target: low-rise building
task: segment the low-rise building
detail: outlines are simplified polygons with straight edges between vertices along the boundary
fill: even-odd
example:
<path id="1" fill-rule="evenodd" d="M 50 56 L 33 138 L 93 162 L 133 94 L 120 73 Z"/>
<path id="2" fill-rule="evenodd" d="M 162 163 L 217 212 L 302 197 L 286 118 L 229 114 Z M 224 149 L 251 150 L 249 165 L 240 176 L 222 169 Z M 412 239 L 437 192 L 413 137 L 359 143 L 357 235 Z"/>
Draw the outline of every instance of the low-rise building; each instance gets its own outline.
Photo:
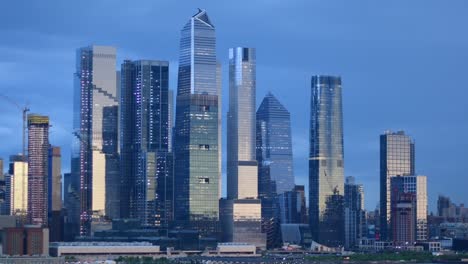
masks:
<path id="1" fill-rule="evenodd" d="M 116 242 L 55 242 L 50 244 L 50 255 L 58 257 L 63 256 L 94 256 L 98 257 L 99 255 L 104 256 L 112 255 L 117 256 L 127 256 L 136 255 L 140 256 L 149 255 L 159 255 L 166 252 L 160 252 L 160 247 L 147 242 L 132 242 L 128 243 Z"/>

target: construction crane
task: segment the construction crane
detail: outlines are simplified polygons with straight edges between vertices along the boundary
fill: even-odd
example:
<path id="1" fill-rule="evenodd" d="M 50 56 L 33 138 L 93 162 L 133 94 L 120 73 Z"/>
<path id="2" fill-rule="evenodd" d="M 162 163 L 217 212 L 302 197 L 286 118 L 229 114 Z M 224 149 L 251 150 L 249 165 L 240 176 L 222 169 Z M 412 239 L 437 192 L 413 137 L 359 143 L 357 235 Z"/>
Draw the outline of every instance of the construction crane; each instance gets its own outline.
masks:
<path id="1" fill-rule="evenodd" d="M 27 118 L 27 114 L 30 110 L 26 105 L 22 107 L 17 103 L 5 95 L 4 94 L 0 94 L 0 98 L 1 98 L 6 101 L 15 106 L 18 110 L 22 111 L 22 123 L 23 121 L 22 128 L 22 151 L 23 163 L 22 161 L 23 166 L 22 171 L 23 183 L 26 184 L 26 181 L 23 179 L 28 175 L 24 175 L 25 171 L 25 161 L 27 161 L 26 148 L 26 138 L 27 124 L 26 120 Z M 26 193 L 26 192 L 23 191 L 22 196 L 23 194 L 22 201 L 22 209 L 26 208 L 26 201 L 27 197 L 25 197 Z M 23 186 L 23 190 L 27 190 L 27 186 Z M 21 216 L 24 217 L 25 215 Z"/>

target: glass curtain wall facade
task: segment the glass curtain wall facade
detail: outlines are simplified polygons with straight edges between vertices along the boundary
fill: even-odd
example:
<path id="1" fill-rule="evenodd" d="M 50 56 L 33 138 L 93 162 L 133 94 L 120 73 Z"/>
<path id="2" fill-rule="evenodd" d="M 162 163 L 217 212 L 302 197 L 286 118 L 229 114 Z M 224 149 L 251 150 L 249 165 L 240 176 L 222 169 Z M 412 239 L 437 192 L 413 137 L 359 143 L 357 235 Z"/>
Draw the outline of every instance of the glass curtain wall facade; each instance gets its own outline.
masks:
<path id="1" fill-rule="evenodd" d="M 273 248 L 281 245 L 280 214 L 280 205 L 277 195 L 294 190 L 294 181 L 291 130 L 290 121 L 290 113 L 278 100 L 272 93 L 268 93 L 264 98 L 256 113 L 256 157 L 258 164 L 258 195 L 262 202 L 262 232 L 267 233 L 267 248 Z"/>
<path id="2" fill-rule="evenodd" d="M 256 154 L 259 167 L 259 195 L 262 197 L 274 195 L 293 190 L 295 186 L 294 182 L 292 144 L 291 132 L 290 113 L 279 101 L 272 93 L 267 93 L 256 113 Z"/>
<path id="3" fill-rule="evenodd" d="M 14 215 L 18 217 L 22 223 L 25 223 L 26 218 L 27 214 L 28 200 L 28 165 L 27 158 L 22 155 L 10 155 L 10 161 L 8 175 L 8 179 L 10 187 L 10 215 Z"/>
<path id="4" fill-rule="evenodd" d="M 261 231 L 261 202 L 258 198 L 258 168 L 256 158 L 256 117 L 255 113 L 256 95 L 256 58 L 255 49 L 238 47 L 229 49 L 229 99 L 227 149 L 227 177 L 228 181 L 227 188 L 227 200 L 224 206 L 229 206 L 229 212 L 230 218 L 223 222 L 223 232 L 232 232 L 228 237 L 232 238 L 226 242 L 245 242 L 252 243 L 261 248 L 266 248 L 266 236 Z"/>
<path id="5" fill-rule="evenodd" d="M 90 234 L 90 223 L 93 213 L 97 215 L 104 215 L 106 203 L 106 155 L 103 150 L 103 107 L 118 105 L 116 78 L 116 48 L 107 46 L 91 46 L 77 49 L 74 96 L 74 116 L 73 120 L 74 140 L 72 146 L 72 167 L 73 188 L 80 192 L 80 209 L 78 213 L 72 213 L 80 224 L 79 234 L 84 235 Z"/>
<path id="6" fill-rule="evenodd" d="M 255 112 L 256 106 L 256 66 L 255 49 L 238 47 L 229 50 L 229 79 L 230 83 L 229 96 L 228 126 L 227 129 L 227 198 L 232 199 L 257 198 L 258 194 L 258 168 L 256 158 L 256 116 Z"/>
<path id="7" fill-rule="evenodd" d="M 391 203 L 391 197 L 390 182 L 391 178 L 397 176 L 414 175 L 415 169 L 415 147 L 413 139 L 407 135 L 402 131 L 395 132 L 387 131 L 382 135 L 380 135 L 380 236 L 381 240 L 391 240 L 390 231 Z"/>
<path id="8" fill-rule="evenodd" d="M 359 241 L 364 235 L 364 229 L 363 229 L 365 221 L 364 200 L 364 190 L 362 184 L 356 184 L 354 177 L 350 176 L 346 178 L 344 194 L 344 203 L 345 225 L 345 248 L 351 248 L 359 246 Z"/>
<path id="9" fill-rule="evenodd" d="M 126 216 L 139 219 L 144 226 L 167 228 L 168 224 L 166 216 L 172 216 L 172 156 L 169 152 L 169 135 L 170 131 L 168 91 L 169 83 L 169 65 L 168 61 L 141 60 L 137 61 L 125 61 L 122 66 L 121 73 L 122 80 L 121 85 L 121 129 L 120 133 L 121 141 L 121 173 L 124 184 L 122 192 L 121 204 Z"/>
<path id="10" fill-rule="evenodd" d="M 49 139 L 49 117 L 40 115 L 30 114 L 27 119 L 28 123 L 28 204 L 28 222 L 35 225 L 39 225 L 45 227 L 48 225 L 48 161 Z"/>
<path id="11" fill-rule="evenodd" d="M 342 202 L 344 193 L 344 168 L 343 135 L 342 92 L 341 78 L 336 76 L 313 76 L 311 82 L 311 101 L 310 134 L 309 175 L 309 213 L 310 223 L 313 239 L 317 242 L 325 245 L 334 247 L 343 245 L 344 235 L 342 231 L 344 227 L 343 210 L 343 206 Z"/>
<path id="12" fill-rule="evenodd" d="M 178 80 L 174 150 L 175 165 L 174 172 L 176 193 L 175 194 L 175 218 L 177 225 L 197 229 L 204 235 L 209 235 L 218 232 L 220 187 L 221 157 L 221 96 L 220 67 L 216 59 L 216 46 L 215 27 L 211 22 L 205 10 L 200 10 L 186 23 L 181 32 Z"/>

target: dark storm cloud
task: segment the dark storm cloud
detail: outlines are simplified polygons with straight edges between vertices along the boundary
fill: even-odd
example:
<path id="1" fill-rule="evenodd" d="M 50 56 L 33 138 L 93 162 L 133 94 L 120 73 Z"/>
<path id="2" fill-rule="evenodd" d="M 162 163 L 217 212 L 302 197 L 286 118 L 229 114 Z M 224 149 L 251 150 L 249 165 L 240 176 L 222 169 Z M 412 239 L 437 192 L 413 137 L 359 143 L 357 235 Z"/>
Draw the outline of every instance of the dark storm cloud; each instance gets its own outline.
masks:
<path id="1" fill-rule="evenodd" d="M 267 91 L 272 91 L 291 112 L 296 178 L 298 183 L 307 184 L 307 176 L 310 76 L 314 74 L 335 74 L 343 77 L 343 90 L 346 175 L 352 175 L 365 184 L 367 208 L 374 208 L 378 200 L 379 150 L 378 135 L 387 129 L 404 129 L 416 139 L 417 172 L 428 176 L 431 206 L 439 193 L 450 194 L 456 201 L 467 202 L 463 187 L 468 185 L 468 139 L 468 120 L 466 75 L 468 67 L 468 37 L 466 31 L 468 6 L 464 0 L 444 1 L 377 1 L 373 0 L 353 1 L 338 0 L 326 1 L 268 1 L 264 0 L 220 1 L 118 1 L 110 0 L 90 1 L 31 1 L 21 0 L 0 2 L 0 93 L 5 94 L 21 104 L 28 103 L 33 111 L 50 115 L 52 124 L 51 143 L 63 146 L 63 169 L 68 171 L 71 136 L 73 74 L 75 65 L 75 48 L 89 44 L 114 45 L 118 48 L 118 65 L 125 58 L 165 59 L 172 63 L 170 86 L 175 89 L 180 29 L 198 7 L 206 8 L 217 30 L 218 55 L 223 65 L 223 105 L 227 107 L 228 92 L 227 51 L 229 47 L 246 46 L 257 48 L 257 101 L 260 102 Z M 20 150 L 21 113 L 3 100 L 0 104 L 0 156 L 4 158 Z"/>

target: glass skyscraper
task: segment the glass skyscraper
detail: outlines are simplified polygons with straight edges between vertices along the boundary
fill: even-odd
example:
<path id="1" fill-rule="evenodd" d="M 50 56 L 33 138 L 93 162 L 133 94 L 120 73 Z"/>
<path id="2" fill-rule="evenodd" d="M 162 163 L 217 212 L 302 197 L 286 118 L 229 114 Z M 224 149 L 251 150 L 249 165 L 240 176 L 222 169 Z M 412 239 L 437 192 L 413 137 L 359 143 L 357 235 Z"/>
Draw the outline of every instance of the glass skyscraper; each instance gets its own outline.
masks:
<path id="1" fill-rule="evenodd" d="M 259 169 L 259 183 L 258 185 L 260 197 L 269 197 L 289 191 L 293 191 L 295 184 L 293 170 L 293 161 L 291 132 L 290 113 L 278 100 L 272 93 L 267 93 L 256 113 L 256 153 Z"/>
<path id="2" fill-rule="evenodd" d="M 343 128 L 342 95 L 341 78 L 336 76 L 324 76 L 318 75 L 311 78 L 311 101 L 310 134 L 309 175 L 309 212 L 310 222 L 313 238 L 316 242 L 329 246 L 342 246 L 344 237 L 344 227 L 343 210 L 344 180 Z"/>
<path id="3" fill-rule="evenodd" d="M 165 61 L 146 60 L 132 61 L 127 60 L 123 63 L 121 71 L 121 125 L 120 129 L 121 145 L 121 173 L 123 181 L 121 196 L 122 211 L 125 216 L 139 219 L 143 225 L 167 228 L 168 224 L 166 216 L 172 215 L 172 157 L 169 153 L 169 130 L 170 132 L 168 99 L 169 77 L 169 63 Z"/>
<path id="4" fill-rule="evenodd" d="M 380 236 L 381 240 L 390 240 L 390 228 L 391 206 L 391 197 L 390 182 L 391 178 L 396 176 L 415 175 L 415 152 L 414 141 L 402 131 L 395 132 L 387 131 L 382 135 L 380 135 Z"/>
<path id="5" fill-rule="evenodd" d="M 256 117 L 255 113 L 256 105 L 256 67 L 255 48 L 230 48 L 229 53 L 230 64 L 229 73 L 230 88 L 229 93 L 229 103 L 227 135 L 227 198 L 231 199 L 258 198 L 258 168 L 256 158 Z"/>
<path id="6" fill-rule="evenodd" d="M 222 200 L 222 211 L 227 214 L 223 216 L 223 232 L 228 233 L 224 241 L 251 243 L 261 248 L 266 248 L 266 235 L 262 234 L 261 221 L 261 202 L 258 198 L 258 168 L 256 158 L 256 124 L 255 120 L 256 88 L 256 56 L 254 48 L 237 47 L 229 49 L 229 102 L 227 140 L 227 189 L 228 193 L 226 201 Z"/>
<path id="7" fill-rule="evenodd" d="M 256 113 L 256 157 L 258 164 L 258 195 L 262 202 L 262 231 L 267 234 L 267 246 L 271 249 L 280 245 L 280 217 L 281 213 L 285 214 L 286 207 L 281 207 L 277 195 L 293 191 L 295 186 L 294 181 L 290 114 L 287 110 L 272 93 L 268 93 L 264 98 Z"/>
<path id="8" fill-rule="evenodd" d="M 28 123 L 28 205 L 28 222 L 32 224 L 43 226 L 43 227 L 48 226 L 48 162 L 49 140 L 49 117 L 35 114 L 30 114 L 27 119 Z"/>
<path id="9" fill-rule="evenodd" d="M 209 235 L 218 231 L 220 187 L 221 145 L 220 129 L 221 125 L 221 96 L 220 67 L 216 59 L 216 49 L 215 27 L 211 22 L 205 10 L 200 10 L 186 23 L 181 32 L 179 68 L 176 110 L 176 119 L 174 141 L 174 150 L 175 166 L 174 170 L 175 196 L 175 216 L 176 224 L 183 227 L 197 229 L 204 235 Z"/>
<path id="10" fill-rule="evenodd" d="M 74 97 L 74 141 L 72 147 L 72 167 L 73 188 L 80 191 L 80 205 L 79 220 L 74 220 L 80 222 L 80 234 L 85 235 L 90 233 L 90 222 L 93 214 L 105 215 L 106 197 L 106 155 L 104 151 L 103 126 L 104 107 L 118 105 L 116 78 L 116 48 L 107 46 L 90 46 L 77 49 Z"/>

